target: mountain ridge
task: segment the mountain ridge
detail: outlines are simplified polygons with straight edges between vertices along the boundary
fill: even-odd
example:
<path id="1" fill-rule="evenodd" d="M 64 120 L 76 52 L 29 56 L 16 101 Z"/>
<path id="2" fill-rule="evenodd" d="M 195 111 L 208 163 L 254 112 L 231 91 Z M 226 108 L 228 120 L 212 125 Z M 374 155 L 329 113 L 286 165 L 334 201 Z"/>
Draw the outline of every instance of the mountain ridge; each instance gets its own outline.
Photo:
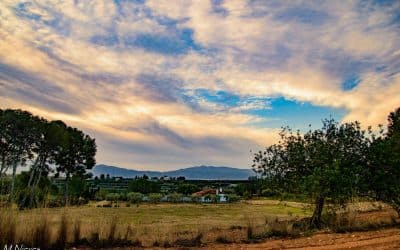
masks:
<path id="1" fill-rule="evenodd" d="M 192 180 L 247 180 L 251 176 L 255 176 L 255 173 L 250 169 L 242 169 L 223 166 L 196 166 L 169 171 L 152 171 L 128 169 L 121 167 L 112 166 L 101 164 L 94 166 L 92 172 L 94 176 L 99 176 L 102 174 L 106 175 L 108 174 L 112 177 L 116 177 L 133 178 L 137 176 L 141 176 L 146 175 L 150 177 L 163 177 L 161 176 L 176 177 L 183 176 L 187 179 Z"/>

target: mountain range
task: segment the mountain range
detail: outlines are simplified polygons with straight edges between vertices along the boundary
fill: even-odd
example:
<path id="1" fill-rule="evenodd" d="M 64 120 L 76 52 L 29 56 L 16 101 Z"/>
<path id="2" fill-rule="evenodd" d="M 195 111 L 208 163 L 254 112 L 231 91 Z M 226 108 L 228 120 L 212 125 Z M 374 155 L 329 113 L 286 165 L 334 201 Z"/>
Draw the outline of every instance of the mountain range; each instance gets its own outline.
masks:
<path id="1" fill-rule="evenodd" d="M 256 174 L 250 169 L 241 169 L 229 167 L 218 166 L 198 166 L 185 168 L 172 171 L 142 171 L 112 166 L 105 165 L 97 165 L 93 168 L 92 172 L 94 176 L 100 176 L 101 174 L 108 175 L 112 177 L 116 177 L 133 178 L 137 176 L 141 176 L 146 175 L 150 177 L 163 177 L 161 176 L 176 177 L 183 176 L 187 179 L 194 180 L 247 180 L 250 176 L 254 176 Z"/>

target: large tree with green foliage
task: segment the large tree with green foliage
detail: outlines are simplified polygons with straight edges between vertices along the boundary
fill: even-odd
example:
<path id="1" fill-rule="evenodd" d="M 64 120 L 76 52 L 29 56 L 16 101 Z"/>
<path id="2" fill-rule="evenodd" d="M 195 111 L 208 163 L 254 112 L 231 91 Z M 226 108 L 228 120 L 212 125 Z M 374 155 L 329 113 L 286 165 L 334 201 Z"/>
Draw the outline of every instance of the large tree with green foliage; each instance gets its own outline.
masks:
<path id="1" fill-rule="evenodd" d="M 311 130 L 302 135 L 299 131 L 294 132 L 288 128 L 283 128 L 280 134 L 281 139 L 278 143 L 268 147 L 266 149 L 255 154 L 253 162 L 253 169 L 288 190 L 305 192 L 315 199 L 315 209 L 310 224 L 314 227 L 321 227 L 321 216 L 324 205 L 327 199 L 336 203 L 343 203 L 353 196 L 358 193 L 362 178 L 360 174 L 366 159 L 366 154 L 369 144 L 369 140 L 365 132 L 360 128 L 360 124 L 356 122 L 340 124 L 331 119 L 325 119 L 321 129 Z"/>
<path id="2" fill-rule="evenodd" d="M 61 174 L 65 175 L 66 180 L 65 191 L 65 201 L 67 202 L 69 194 L 68 188 L 71 177 L 74 176 L 81 178 L 87 178 L 86 170 L 91 169 L 96 163 L 95 159 L 96 149 L 97 151 L 95 140 L 81 131 L 75 128 L 69 127 L 59 121 L 59 125 L 64 128 L 63 134 L 60 141 L 58 149 L 55 153 L 54 157 L 54 161 L 56 166 L 56 170 L 57 174 Z"/>
<path id="3" fill-rule="evenodd" d="M 388 117 L 388 125 L 386 133 L 382 128 L 379 135 L 374 137 L 368 155 L 368 164 L 364 175 L 365 177 L 365 183 L 368 184 L 368 188 L 367 192 L 375 198 L 384 202 L 391 204 L 396 210 L 400 217 L 400 108 L 397 108 L 395 111 L 390 113 Z"/>
<path id="4" fill-rule="evenodd" d="M 10 202 L 14 198 L 15 178 L 18 167 L 30 163 L 30 172 L 23 198 L 21 204 L 24 206 L 33 206 L 36 189 L 43 176 L 47 177 L 47 174 L 55 169 L 57 173 L 61 173 L 65 175 L 68 182 L 72 175 L 85 178 L 86 170 L 92 168 L 95 164 L 96 145 L 94 139 L 75 128 L 70 127 L 61 121 L 54 121 L 50 122 L 42 118 L 33 115 L 27 111 L 9 109 L 5 110 L 0 110 L 0 177 L 3 177 L 7 171 L 12 170 L 12 178 L 9 197 Z M 68 193 L 66 189 L 66 198 Z"/>
<path id="5" fill-rule="evenodd" d="M 160 183 L 145 179 L 141 178 L 138 178 L 140 179 L 131 180 L 128 185 L 128 191 L 131 192 L 138 192 L 144 194 L 155 193 L 159 193 L 161 189 Z"/>
<path id="6" fill-rule="evenodd" d="M 12 180 L 10 189 L 9 200 L 10 201 L 14 198 L 15 180 L 17 169 L 17 167 L 25 165 L 33 156 L 33 151 L 32 151 L 34 142 L 38 139 L 39 134 L 36 130 L 36 124 L 38 119 L 28 112 L 20 110 L 5 110 L 0 113 L 0 128 L 1 154 L 2 152 L 1 162 L 0 176 L 5 174 L 10 168 L 12 171 Z"/>

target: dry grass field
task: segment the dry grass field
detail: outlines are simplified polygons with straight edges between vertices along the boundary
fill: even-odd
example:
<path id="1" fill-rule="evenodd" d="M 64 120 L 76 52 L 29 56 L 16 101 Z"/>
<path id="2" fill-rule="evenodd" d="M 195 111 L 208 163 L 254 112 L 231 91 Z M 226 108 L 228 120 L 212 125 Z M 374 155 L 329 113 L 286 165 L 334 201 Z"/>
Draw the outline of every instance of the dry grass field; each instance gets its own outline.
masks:
<path id="1" fill-rule="evenodd" d="M 222 236 L 230 241 L 238 241 L 246 239 L 246 228 L 250 226 L 255 228 L 264 226 L 267 219 L 272 217 L 289 218 L 309 216 L 311 212 L 306 206 L 275 201 L 254 202 L 256 203 L 244 202 L 229 204 L 145 204 L 127 207 L 125 203 L 120 203 L 119 207 L 105 208 L 98 207 L 93 203 L 86 206 L 63 208 L 39 209 L 20 211 L 16 210 L 10 211 L 3 211 L 3 218 L 8 217 L 13 219 L 8 223 L 16 223 L 16 242 L 28 242 L 34 228 L 41 224 L 45 223 L 53 242 L 56 238 L 61 224 L 62 215 L 65 215 L 68 229 L 68 241 L 72 241 L 75 228 L 78 224 L 80 237 L 89 238 L 95 233 L 99 233 L 99 238 L 108 238 L 112 227 L 115 232 L 115 238 L 127 238 L 133 240 L 139 239 L 144 246 L 151 246 L 155 243 L 174 242 L 182 238 L 192 238 L 202 233 L 202 242 L 214 242 L 218 236 Z M 2 221 L 7 224 L 7 219 Z"/>
<path id="2" fill-rule="evenodd" d="M 240 244 L 262 242 L 271 237 L 293 237 L 304 236 L 303 232 L 295 230 L 293 222 L 311 215 L 311 209 L 307 204 L 292 202 L 285 202 L 269 200 L 257 200 L 232 204 L 144 204 L 127 207 L 125 203 L 120 203 L 119 207 L 105 208 L 97 207 L 95 203 L 79 207 L 39 209 L 20 211 L 15 209 L 1 210 L 0 228 L 15 228 L 8 232 L 0 231 L 0 237 L 13 238 L 13 242 L 22 242 L 33 245 L 38 244 L 54 244 L 59 241 L 69 242 L 76 246 L 80 245 L 81 239 L 86 239 L 82 244 L 83 247 L 88 245 L 109 246 L 115 243 L 120 246 L 128 245 L 132 248 L 132 242 L 138 246 L 149 247 L 194 247 L 205 246 L 216 248 L 223 246 L 228 246 L 233 249 L 254 246 L 250 244 L 242 245 Z M 384 205 L 358 204 L 352 207 L 359 212 L 347 213 L 339 228 L 349 228 L 354 227 L 360 229 L 358 225 L 377 225 L 390 224 L 396 216 L 394 211 Z M 92 243 L 102 241 L 104 243 Z"/>

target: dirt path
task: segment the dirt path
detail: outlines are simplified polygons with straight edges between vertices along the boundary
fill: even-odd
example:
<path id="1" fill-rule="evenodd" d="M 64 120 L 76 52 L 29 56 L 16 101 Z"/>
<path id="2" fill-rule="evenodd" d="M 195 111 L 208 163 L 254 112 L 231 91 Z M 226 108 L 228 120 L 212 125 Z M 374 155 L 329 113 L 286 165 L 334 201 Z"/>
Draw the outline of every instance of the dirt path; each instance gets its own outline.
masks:
<path id="1" fill-rule="evenodd" d="M 269 240 L 263 243 L 251 244 L 214 245 L 206 248 L 213 249 L 288 249 L 324 250 L 358 249 L 365 249 L 369 250 L 376 249 L 400 249 L 400 228 L 393 228 L 391 229 L 385 229 L 374 231 L 350 233 L 341 234 L 335 233 L 320 233 L 313 235 L 310 237 L 306 237 L 295 239 L 289 239 Z"/>

